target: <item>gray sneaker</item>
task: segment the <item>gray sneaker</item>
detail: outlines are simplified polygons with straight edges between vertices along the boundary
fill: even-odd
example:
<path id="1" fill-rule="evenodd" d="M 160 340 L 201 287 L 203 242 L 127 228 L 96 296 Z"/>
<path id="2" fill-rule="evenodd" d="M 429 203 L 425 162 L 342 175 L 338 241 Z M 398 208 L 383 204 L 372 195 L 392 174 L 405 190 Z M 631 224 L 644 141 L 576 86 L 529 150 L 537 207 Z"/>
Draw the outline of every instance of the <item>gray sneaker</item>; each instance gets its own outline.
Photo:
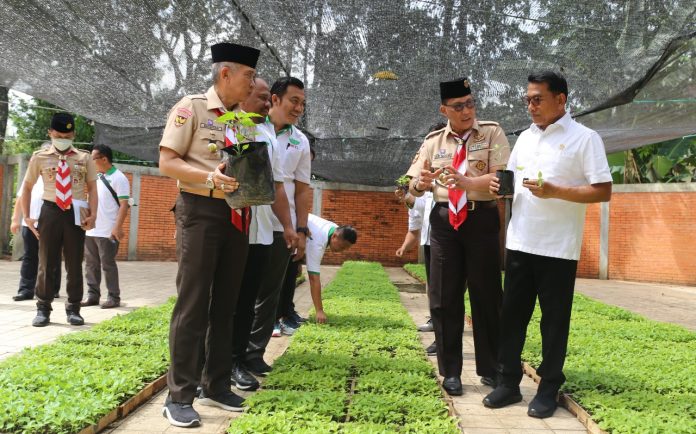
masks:
<path id="1" fill-rule="evenodd" d="M 432 319 L 427 319 L 429 320 L 425 323 L 419 326 L 418 327 L 418 331 L 421 332 L 432 332 L 433 330 L 433 328 Z"/>
<path id="2" fill-rule="evenodd" d="M 166 417 L 171 425 L 179 427 L 196 427 L 200 425 L 200 416 L 193 408 L 191 404 L 172 402 L 171 396 L 167 396 L 162 412 L 163 416 Z"/>

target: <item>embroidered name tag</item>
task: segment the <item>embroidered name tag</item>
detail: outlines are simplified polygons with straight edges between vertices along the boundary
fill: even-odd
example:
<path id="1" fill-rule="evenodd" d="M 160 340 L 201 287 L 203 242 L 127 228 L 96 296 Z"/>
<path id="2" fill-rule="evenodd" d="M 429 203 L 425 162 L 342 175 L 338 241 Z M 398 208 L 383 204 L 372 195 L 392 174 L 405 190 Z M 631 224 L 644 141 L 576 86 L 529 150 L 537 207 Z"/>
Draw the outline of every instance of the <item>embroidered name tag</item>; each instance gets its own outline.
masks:
<path id="1" fill-rule="evenodd" d="M 474 143 L 469 146 L 469 151 L 476 151 L 484 149 L 486 149 L 489 147 L 488 143 L 484 141 L 485 142 L 478 143 Z"/>
<path id="2" fill-rule="evenodd" d="M 433 157 L 433 159 L 438 159 L 449 158 L 453 157 L 451 153 L 447 153 L 447 150 L 443 148 L 442 148 L 438 150 L 438 151 Z"/>
<path id="3" fill-rule="evenodd" d="M 215 125 L 212 119 L 208 119 L 206 123 L 201 123 L 199 128 L 203 128 L 218 131 L 223 131 L 223 126 Z"/>

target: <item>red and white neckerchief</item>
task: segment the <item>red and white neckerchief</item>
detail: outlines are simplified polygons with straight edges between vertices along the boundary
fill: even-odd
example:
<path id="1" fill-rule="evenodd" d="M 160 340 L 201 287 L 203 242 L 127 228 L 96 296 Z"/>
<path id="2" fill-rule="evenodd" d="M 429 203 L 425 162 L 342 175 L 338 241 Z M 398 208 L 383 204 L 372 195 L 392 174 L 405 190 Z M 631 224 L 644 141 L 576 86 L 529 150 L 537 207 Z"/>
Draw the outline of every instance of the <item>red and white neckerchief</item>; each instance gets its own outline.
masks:
<path id="1" fill-rule="evenodd" d="M 231 210 L 231 222 L 239 231 L 248 235 L 251 218 L 251 207 L 243 207 L 245 208 Z M 226 125 L 225 126 L 225 134 L 224 139 L 225 143 L 225 147 L 229 147 L 237 143 L 236 133 L 233 129 Z M 225 113 L 221 109 L 217 108 L 213 110 L 217 116 L 221 116 Z"/>
<path id="2" fill-rule="evenodd" d="M 56 173 L 55 183 L 56 197 L 56 203 L 58 207 L 65 211 L 65 210 L 70 209 L 72 202 L 72 189 L 71 191 L 72 182 L 70 168 L 69 164 L 67 162 L 67 157 L 75 152 L 70 150 L 68 153 L 59 156 L 58 169 Z"/>
<path id="3" fill-rule="evenodd" d="M 466 205 L 467 201 L 466 192 L 452 187 L 448 189 L 449 207 L 449 222 L 456 231 L 463 224 L 467 217 L 467 209 Z M 455 154 L 452 165 L 456 168 L 459 173 L 465 174 L 467 168 L 466 165 L 467 158 L 466 141 L 471 134 L 471 130 L 461 137 L 453 134 L 459 146 L 459 148 Z"/>

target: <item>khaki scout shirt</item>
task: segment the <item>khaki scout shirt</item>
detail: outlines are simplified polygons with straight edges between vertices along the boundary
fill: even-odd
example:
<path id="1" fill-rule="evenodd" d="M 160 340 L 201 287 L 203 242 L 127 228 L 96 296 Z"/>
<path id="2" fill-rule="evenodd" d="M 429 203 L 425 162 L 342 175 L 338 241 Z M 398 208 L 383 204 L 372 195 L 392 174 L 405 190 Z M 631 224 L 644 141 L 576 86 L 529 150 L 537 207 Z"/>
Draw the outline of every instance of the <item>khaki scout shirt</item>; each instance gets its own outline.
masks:
<path id="1" fill-rule="evenodd" d="M 221 161 L 218 150 L 225 147 L 224 137 L 225 131 L 225 124 L 214 122 L 218 115 L 217 110 L 225 112 L 225 108 L 214 88 L 210 87 L 205 94 L 191 95 L 185 96 L 170 110 L 161 141 L 159 146 L 171 149 L 181 156 L 184 161 L 196 168 L 209 172 L 214 171 Z M 178 187 L 192 189 L 209 189 L 204 183 L 190 183 L 178 181 Z"/>
<path id="2" fill-rule="evenodd" d="M 39 176 L 41 176 L 44 184 L 44 192 L 41 199 L 56 203 L 55 188 L 55 179 L 58 168 L 59 160 L 64 156 L 70 168 L 70 174 L 72 182 L 72 197 L 77 200 L 87 200 L 87 183 L 91 181 L 96 181 L 97 177 L 96 167 L 91 157 L 91 153 L 80 149 L 72 148 L 65 154 L 60 153 L 53 145 L 49 149 L 36 151 L 33 155 L 29 163 L 25 177 L 25 182 L 35 184 Z"/>
<path id="3" fill-rule="evenodd" d="M 475 177 L 493 173 L 498 169 L 505 169 L 510 153 L 510 149 L 508 141 L 503 130 L 496 122 L 475 120 L 469 137 L 466 142 L 467 152 L 466 176 Z M 415 157 L 406 175 L 414 178 L 419 176 L 426 160 L 431 161 L 431 166 L 435 169 L 451 165 L 458 149 L 458 145 L 449 122 L 445 128 L 435 131 L 427 135 L 424 142 Z M 448 189 L 434 182 L 433 197 L 435 202 L 448 202 Z M 487 192 L 467 191 L 467 200 L 486 201 L 496 198 Z"/>

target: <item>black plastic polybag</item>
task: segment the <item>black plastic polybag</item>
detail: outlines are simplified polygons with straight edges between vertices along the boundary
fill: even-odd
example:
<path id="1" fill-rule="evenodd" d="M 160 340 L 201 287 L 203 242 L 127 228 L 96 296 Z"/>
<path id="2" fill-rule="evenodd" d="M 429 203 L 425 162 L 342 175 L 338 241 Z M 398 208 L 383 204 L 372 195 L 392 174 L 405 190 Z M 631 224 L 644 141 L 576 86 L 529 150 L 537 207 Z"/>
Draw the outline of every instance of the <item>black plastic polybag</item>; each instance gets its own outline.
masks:
<path id="1" fill-rule="evenodd" d="M 275 190 L 271 163 L 266 142 L 251 142 L 243 144 L 244 150 L 237 156 L 235 146 L 223 148 L 222 161 L 226 163 L 225 170 L 225 175 L 235 178 L 239 184 L 239 188 L 231 193 L 225 193 L 225 199 L 229 206 L 234 209 L 243 208 L 247 206 L 265 205 L 272 204 L 275 199 Z"/>

